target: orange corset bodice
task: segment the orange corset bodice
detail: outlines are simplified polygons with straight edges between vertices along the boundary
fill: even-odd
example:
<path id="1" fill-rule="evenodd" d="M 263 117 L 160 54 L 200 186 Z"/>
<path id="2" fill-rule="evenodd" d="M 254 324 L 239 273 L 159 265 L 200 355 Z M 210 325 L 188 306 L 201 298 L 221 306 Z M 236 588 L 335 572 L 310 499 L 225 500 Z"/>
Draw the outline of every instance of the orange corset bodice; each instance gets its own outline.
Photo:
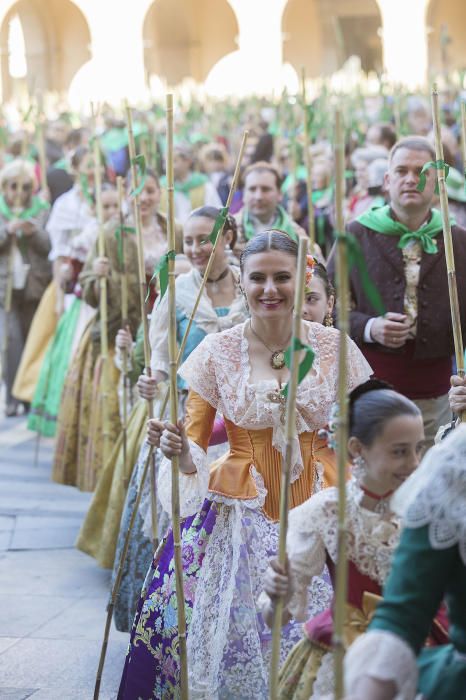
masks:
<path id="1" fill-rule="evenodd" d="M 272 446 L 272 428 L 257 430 L 248 430 L 237 426 L 224 418 L 230 446 L 229 452 L 212 464 L 208 491 L 229 497 L 241 499 L 255 499 L 258 495 L 258 490 L 251 470 L 255 469 L 263 481 L 267 493 L 263 509 L 266 515 L 273 520 L 278 520 L 281 484 L 282 455 Z M 300 505 L 312 495 L 317 476 L 316 461 L 315 449 L 321 442 L 315 433 L 301 433 L 299 439 L 304 469 L 298 478 L 290 486 L 290 508 Z M 330 476 L 324 464 L 324 480 Z"/>
<path id="2" fill-rule="evenodd" d="M 212 463 L 209 482 L 209 491 L 230 498 L 249 500 L 256 499 L 259 495 L 252 471 L 254 468 L 260 477 L 267 492 L 263 510 L 268 517 L 275 521 L 279 520 L 279 509 L 281 482 L 282 454 L 272 446 L 272 427 L 253 431 L 243 428 L 224 417 L 228 437 L 229 449 L 221 458 Z M 302 459 L 304 468 L 298 478 L 290 486 L 290 508 L 298 506 L 313 494 L 317 473 L 317 462 L 322 465 L 323 486 L 333 486 L 336 482 L 335 454 L 315 432 L 304 432 L 299 437 Z M 186 430 L 189 437 L 206 451 L 209 442 L 216 411 L 211 405 L 194 392 L 190 390 L 186 410 Z"/>

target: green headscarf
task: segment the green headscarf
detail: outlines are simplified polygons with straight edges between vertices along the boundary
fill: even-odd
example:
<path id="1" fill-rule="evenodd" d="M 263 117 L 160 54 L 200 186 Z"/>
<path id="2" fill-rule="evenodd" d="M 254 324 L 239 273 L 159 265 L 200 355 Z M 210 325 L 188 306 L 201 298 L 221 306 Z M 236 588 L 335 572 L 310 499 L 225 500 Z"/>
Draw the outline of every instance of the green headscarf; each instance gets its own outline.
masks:
<path id="1" fill-rule="evenodd" d="M 438 247 L 434 237 L 443 231 L 442 217 L 440 212 L 436 209 L 431 209 L 431 217 L 429 221 L 422 226 L 416 231 L 411 231 L 407 226 L 392 218 L 389 204 L 384 206 L 373 208 L 365 212 L 356 220 L 363 225 L 379 233 L 401 237 L 397 247 L 403 249 L 412 239 L 420 242 L 424 252 L 435 255 L 438 251 Z M 451 218 L 451 224 L 456 223 Z"/>

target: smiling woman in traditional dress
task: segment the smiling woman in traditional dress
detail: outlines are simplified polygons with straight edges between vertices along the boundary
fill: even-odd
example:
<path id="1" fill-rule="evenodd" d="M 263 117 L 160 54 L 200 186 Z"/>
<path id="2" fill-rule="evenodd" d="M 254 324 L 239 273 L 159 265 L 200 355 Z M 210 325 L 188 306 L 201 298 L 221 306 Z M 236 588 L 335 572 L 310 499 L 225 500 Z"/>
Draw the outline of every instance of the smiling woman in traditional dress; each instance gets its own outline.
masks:
<path id="1" fill-rule="evenodd" d="M 284 407 L 281 391 L 290 376 L 284 361 L 284 351 L 291 342 L 298 245 L 286 234 L 273 230 L 256 235 L 241 255 L 241 281 L 251 315 L 247 321 L 221 333 L 207 336 L 179 370 L 189 387 L 185 426 L 150 421 L 149 440 L 160 445 L 165 457 L 159 470 L 159 494 L 165 509 L 171 510 L 171 486 L 170 455 L 179 454 L 185 603 L 188 623 L 188 655 L 190 694 L 197 698 L 267 698 L 270 648 L 270 635 L 256 605 L 269 559 L 277 550 L 281 461 L 285 451 Z M 137 612 L 118 698 L 133 700 L 140 697 L 178 697 L 179 675 L 172 532 L 158 549 L 147 577 Z M 300 338 L 311 346 L 316 354 L 313 368 L 297 388 L 296 433 L 292 461 L 290 505 L 294 509 L 322 487 L 325 471 L 317 431 L 326 425 L 337 390 L 337 356 L 339 332 L 316 323 L 301 322 Z M 209 467 L 206 452 L 217 411 L 223 415 L 230 445 L 229 453 Z M 355 344 L 349 341 L 348 390 L 367 380 L 372 371 Z M 321 579 L 317 579 L 310 605 L 314 614 L 329 605 L 330 587 Z M 283 630 L 282 649 L 285 654 L 302 633 L 297 625 L 292 623 Z"/>

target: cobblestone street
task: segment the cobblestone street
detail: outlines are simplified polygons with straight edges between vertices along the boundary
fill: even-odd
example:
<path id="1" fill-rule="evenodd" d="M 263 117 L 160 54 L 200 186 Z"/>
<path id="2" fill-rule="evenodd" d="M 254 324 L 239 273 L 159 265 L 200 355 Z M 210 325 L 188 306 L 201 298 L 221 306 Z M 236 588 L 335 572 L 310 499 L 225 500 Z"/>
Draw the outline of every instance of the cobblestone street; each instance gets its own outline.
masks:
<path id="1" fill-rule="evenodd" d="M 38 464 L 34 466 L 36 443 L 34 435 L 27 430 L 25 418 L 0 420 L 0 700 L 90 700 L 92 696 L 105 619 L 105 610 L 109 587 L 110 572 L 103 570 L 91 559 L 74 548 L 74 542 L 90 500 L 90 494 L 81 493 L 77 489 L 56 484 L 50 480 L 53 451 L 53 441 L 41 440 Z M 128 636 L 112 629 L 100 698 L 108 700 L 116 697 Z"/>

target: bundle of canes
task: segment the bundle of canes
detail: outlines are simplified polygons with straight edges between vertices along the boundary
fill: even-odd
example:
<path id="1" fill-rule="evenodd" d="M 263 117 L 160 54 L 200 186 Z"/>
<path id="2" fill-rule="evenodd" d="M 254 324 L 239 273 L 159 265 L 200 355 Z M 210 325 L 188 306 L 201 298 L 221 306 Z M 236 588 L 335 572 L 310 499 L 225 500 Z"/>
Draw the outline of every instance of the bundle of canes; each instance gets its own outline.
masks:
<path id="1" fill-rule="evenodd" d="M 123 576 L 124 568 L 129 548 L 132 532 L 141 501 L 145 483 L 154 452 L 154 447 L 150 446 L 143 468 L 135 501 L 131 513 L 119 561 L 117 570 L 108 605 L 104 634 L 94 692 L 94 700 L 98 700 L 109 637 L 112 618 Z M 223 225 L 219 230 L 204 274 L 177 355 L 176 362 L 178 367 L 183 355 L 192 325 L 205 288 L 206 282 L 213 264 L 218 242 L 223 232 Z M 229 210 L 239 179 L 241 166 L 249 132 L 244 131 L 239 153 L 236 164 L 225 209 Z M 163 419 L 168 403 L 170 389 L 168 389 L 163 397 L 159 414 L 159 419 Z"/>
<path id="2" fill-rule="evenodd" d="M 436 167 L 443 226 L 443 232 L 448 281 L 450 305 L 457 372 L 460 377 L 465 377 L 465 369 L 460 311 L 457 287 L 454 254 L 446 184 L 445 164 L 441 136 L 441 126 L 439 113 L 438 94 L 437 88 L 434 83 L 431 94 L 436 156 Z M 466 411 L 460 417 L 462 422 L 466 422 Z M 463 121 L 463 143 L 466 130 L 466 126 Z M 462 117 L 464 114 L 464 105 L 462 105 Z M 466 146 L 463 146 L 465 154 Z"/>
<path id="3" fill-rule="evenodd" d="M 109 360 L 108 343 L 108 310 L 107 279 L 102 275 L 99 280 L 99 303 L 100 325 L 100 355 L 102 383 L 101 399 L 102 419 L 102 463 L 106 464 L 110 449 L 110 432 L 108 403 L 109 391 L 109 383 L 108 364 Z M 105 235 L 103 221 L 101 153 L 97 133 L 94 134 L 93 142 L 94 176 L 96 207 L 96 215 L 98 227 L 98 233 L 97 240 L 99 257 L 106 257 Z M 94 129 L 96 131 L 97 114 L 92 103 L 91 108 L 94 124 Z"/>
<path id="4" fill-rule="evenodd" d="M 121 327 L 127 331 L 129 327 L 128 314 L 128 286 L 127 263 L 126 238 L 126 231 L 123 208 L 124 194 L 123 180 L 121 176 L 117 176 L 117 183 L 118 200 L 119 212 L 119 232 L 121 244 L 120 246 L 121 256 L 120 262 L 121 270 Z M 125 344 L 122 353 L 122 438 L 123 462 L 123 483 L 126 488 L 128 484 L 127 445 L 128 403 L 128 351 Z"/>
<path id="5" fill-rule="evenodd" d="M 284 568 L 286 567 L 286 541 L 288 522 L 290 479 L 293 445 L 296 435 L 296 394 L 298 382 L 299 358 L 299 353 L 293 344 L 294 340 L 300 338 L 301 319 L 304 296 L 306 263 L 306 258 L 308 247 L 308 240 L 300 237 L 299 244 L 297 278 L 293 312 L 292 349 L 290 363 L 290 374 L 287 389 L 285 423 L 286 443 L 285 456 L 282 462 L 279 521 L 279 534 L 278 557 L 280 565 Z M 280 661 L 280 645 L 283 608 L 283 599 L 278 599 L 275 605 L 274 612 L 272 634 L 272 648 L 270 672 L 270 700 L 276 700 L 278 687 L 278 677 Z"/>
<path id="6" fill-rule="evenodd" d="M 339 350 L 338 359 L 338 416 L 337 429 L 338 521 L 337 556 L 333 635 L 335 686 L 335 700 L 340 700 L 344 697 L 343 663 L 345 653 L 343 635 L 344 619 L 346 606 L 348 573 L 347 566 L 345 512 L 346 514 L 346 473 L 348 430 L 347 365 L 349 320 L 349 272 L 346 240 L 344 235 L 340 235 L 337 242 L 336 275 L 336 283 L 338 306 Z M 343 202 L 344 194 L 344 138 L 341 112 L 337 109 L 335 116 L 335 160 L 336 172 L 335 195 L 335 206 L 337 231 L 344 232 Z"/>
<path id="7" fill-rule="evenodd" d="M 315 237 L 315 230 L 314 209 L 312 197 L 312 159 L 310 149 L 310 142 L 309 117 L 308 119 L 309 109 L 307 104 L 306 85 L 306 74 L 304 66 L 301 73 L 302 87 L 302 100 L 304 124 L 303 123 L 304 133 L 304 144 L 306 175 L 306 184 L 308 211 L 308 225 L 309 247 L 312 255 L 314 255 Z"/>

